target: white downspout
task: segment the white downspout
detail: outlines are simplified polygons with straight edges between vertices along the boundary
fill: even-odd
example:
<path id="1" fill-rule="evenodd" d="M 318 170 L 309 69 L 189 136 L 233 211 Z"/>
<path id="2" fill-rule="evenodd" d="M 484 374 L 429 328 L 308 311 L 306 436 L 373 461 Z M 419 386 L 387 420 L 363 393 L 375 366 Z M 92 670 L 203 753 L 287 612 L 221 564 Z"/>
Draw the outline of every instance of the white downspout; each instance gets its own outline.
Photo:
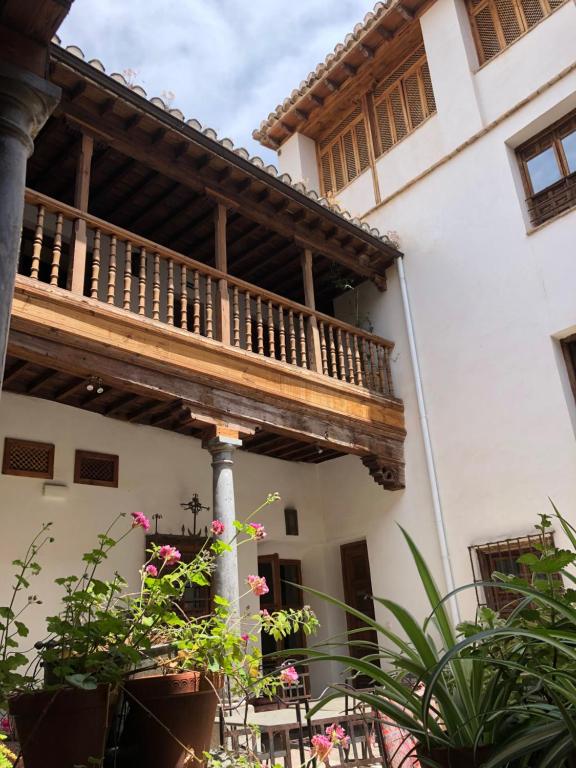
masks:
<path id="1" fill-rule="evenodd" d="M 413 321 L 403 263 L 403 257 L 398 257 L 396 262 L 399 279 L 413 371 L 415 381 L 419 415 L 423 439 L 436 528 L 441 551 L 443 570 L 447 588 L 450 593 L 455 589 L 455 585 L 447 538 L 446 527 L 443 514 L 441 501 L 426 408 Z M 458 604 L 456 597 L 452 597 L 449 602 L 453 621 L 456 625 L 461 622 Z"/>

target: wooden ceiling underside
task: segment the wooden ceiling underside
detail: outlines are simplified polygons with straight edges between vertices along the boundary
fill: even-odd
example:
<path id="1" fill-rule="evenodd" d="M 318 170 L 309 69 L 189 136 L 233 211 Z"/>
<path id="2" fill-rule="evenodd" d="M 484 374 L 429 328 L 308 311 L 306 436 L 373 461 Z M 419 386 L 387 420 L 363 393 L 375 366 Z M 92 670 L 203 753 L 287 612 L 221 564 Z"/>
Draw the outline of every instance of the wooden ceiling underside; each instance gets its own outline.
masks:
<path id="1" fill-rule="evenodd" d="M 87 390 L 88 380 L 10 355 L 6 362 L 6 372 L 2 388 L 10 392 L 44 399 L 74 407 L 129 423 L 157 427 L 200 440 L 209 425 L 191 417 L 182 400 L 153 398 L 142 396 L 117 388 L 105 385 L 102 394 Z M 244 438 L 242 450 L 279 459 L 316 464 L 344 455 L 335 451 L 321 448 L 314 444 L 259 430 L 252 436 Z"/>

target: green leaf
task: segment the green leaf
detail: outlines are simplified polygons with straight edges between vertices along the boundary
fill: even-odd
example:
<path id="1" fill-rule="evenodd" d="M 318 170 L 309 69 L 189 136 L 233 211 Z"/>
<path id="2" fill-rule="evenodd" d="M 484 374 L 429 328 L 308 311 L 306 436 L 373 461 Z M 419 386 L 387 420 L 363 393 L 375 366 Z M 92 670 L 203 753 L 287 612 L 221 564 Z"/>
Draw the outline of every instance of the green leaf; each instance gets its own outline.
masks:
<path id="1" fill-rule="evenodd" d="M 70 674 L 65 677 L 67 682 L 74 687 L 84 690 L 93 690 L 97 688 L 97 681 L 91 674 Z"/>
<path id="2" fill-rule="evenodd" d="M 29 631 L 27 626 L 23 623 L 19 621 L 15 621 L 14 623 L 18 634 L 21 637 L 26 637 L 29 635 Z"/>

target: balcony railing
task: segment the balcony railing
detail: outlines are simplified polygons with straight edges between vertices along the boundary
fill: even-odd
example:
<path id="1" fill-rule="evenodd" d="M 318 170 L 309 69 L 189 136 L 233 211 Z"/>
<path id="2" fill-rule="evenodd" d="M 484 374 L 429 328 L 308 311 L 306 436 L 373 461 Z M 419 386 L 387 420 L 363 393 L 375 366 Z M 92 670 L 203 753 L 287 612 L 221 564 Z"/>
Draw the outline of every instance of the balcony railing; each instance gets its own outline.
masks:
<path id="1" fill-rule="evenodd" d="M 93 299 L 209 339 L 219 340 L 235 348 L 352 384 L 389 397 L 394 397 L 390 368 L 391 342 L 255 286 L 39 193 L 28 189 L 19 270 L 20 274 L 53 286 L 79 292 Z"/>

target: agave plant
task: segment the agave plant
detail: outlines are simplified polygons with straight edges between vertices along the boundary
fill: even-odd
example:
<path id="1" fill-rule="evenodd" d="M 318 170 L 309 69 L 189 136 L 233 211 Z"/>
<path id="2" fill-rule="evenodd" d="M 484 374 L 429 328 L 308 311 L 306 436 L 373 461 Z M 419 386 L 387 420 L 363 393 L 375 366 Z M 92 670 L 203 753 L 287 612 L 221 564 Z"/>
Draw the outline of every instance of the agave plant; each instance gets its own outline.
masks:
<path id="1" fill-rule="evenodd" d="M 382 717 L 412 735 L 418 743 L 418 755 L 422 765 L 439 767 L 455 765 L 478 766 L 485 768 L 561 768 L 569 765 L 576 743 L 576 611 L 571 604 L 576 595 L 559 587 L 558 573 L 576 583 L 576 578 L 565 570 L 576 558 L 576 531 L 554 510 L 575 551 L 571 552 L 544 547 L 528 564 L 534 576 L 531 583 L 499 573 L 483 586 L 516 591 L 519 603 L 507 618 L 485 609 L 477 621 L 454 627 L 445 606 L 455 593 L 442 596 L 426 562 L 411 537 L 402 528 L 432 612 L 423 624 L 397 602 L 374 597 L 398 621 L 402 635 L 332 597 L 311 589 L 306 589 L 360 619 L 364 624 L 377 631 L 384 642 L 382 646 L 357 640 L 349 632 L 348 645 L 364 648 L 365 655 L 359 659 L 339 653 L 317 647 L 298 651 L 312 662 L 335 661 L 374 681 L 374 690 L 352 693 Z M 336 685 L 312 713 L 343 693 L 344 687 Z M 545 515 L 539 527 L 550 525 Z M 473 588 L 470 584 L 455 591 Z"/>

